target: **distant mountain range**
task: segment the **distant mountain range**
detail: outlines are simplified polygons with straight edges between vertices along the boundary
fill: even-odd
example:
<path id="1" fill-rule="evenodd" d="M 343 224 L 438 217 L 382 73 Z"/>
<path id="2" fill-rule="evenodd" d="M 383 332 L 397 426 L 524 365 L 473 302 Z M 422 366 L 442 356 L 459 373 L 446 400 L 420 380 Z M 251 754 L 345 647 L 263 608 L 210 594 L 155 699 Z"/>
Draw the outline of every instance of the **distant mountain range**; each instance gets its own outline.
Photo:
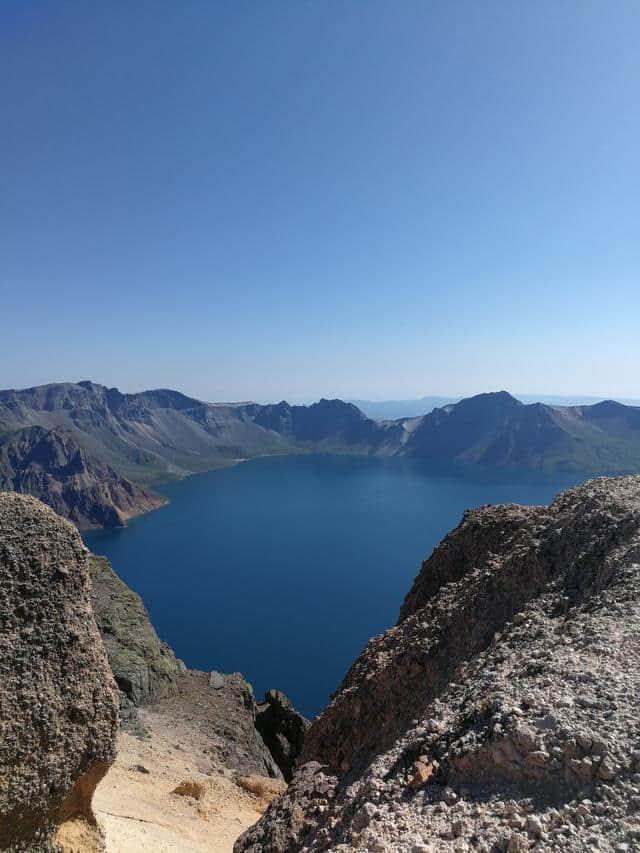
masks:
<path id="1" fill-rule="evenodd" d="M 378 420 L 393 420 L 410 417 L 415 417 L 427 414 L 435 408 L 444 406 L 456 402 L 461 398 L 442 396 L 426 396 L 412 400 L 389 400 L 385 401 L 353 400 L 348 401 L 355 405 L 368 417 Z"/>
<path id="2" fill-rule="evenodd" d="M 361 410 L 368 417 L 379 420 L 395 419 L 420 416 L 429 413 L 435 408 L 441 407 L 460 401 L 461 397 L 445 396 L 426 396 L 415 399 L 378 401 L 364 400 L 349 400 Z M 577 406 L 592 405 L 602 401 L 602 397 L 567 395 L 545 395 L 519 394 L 512 395 L 517 399 L 525 403 L 539 402 L 557 406 Z M 627 405 L 640 406 L 640 400 L 620 398 L 616 401 Z"/>
<path id="3" fill-rule="evenodd" d="M 554 406 L 542 403 L 524 404 L 506 392 L 482 394 L 436 408 L 421 416 L 378 421 L 366 416 L 354 403 L 323 399 L 310 406 L 291 405 L 284 401 L 276 404 L 210 404 L 164 388 L 130 395 L 85 380 L 79 383 L 61 383 L 20 390 L 0 391 L 0 488 L 33 493 L 82 527 L 120 525 L 130 516 L 153 508 L 163 502 L 148 489 L 150 485 L 262 454 L 317 452 L 416 456 L 438 466 L 455 464 L 572 471 L 588 474 L 640 471 L 640 408 L 610 401 L 578 406 Z"/>

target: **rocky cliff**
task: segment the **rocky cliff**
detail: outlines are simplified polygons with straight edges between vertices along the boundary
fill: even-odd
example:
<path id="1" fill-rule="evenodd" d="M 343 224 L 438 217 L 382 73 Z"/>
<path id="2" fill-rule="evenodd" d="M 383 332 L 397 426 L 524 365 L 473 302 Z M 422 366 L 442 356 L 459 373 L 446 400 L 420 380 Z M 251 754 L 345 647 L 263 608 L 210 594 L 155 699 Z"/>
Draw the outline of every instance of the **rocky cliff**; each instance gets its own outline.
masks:
<path id="1" fill-rule="evenodd" d="M 133 715 L 133 709 L 177 692 L 177 676 L 186 668 L 168 646 L 159 639 L 140 597 L 121 581 L 106 558 L 92 555 L 88 558 L 91 581 L 91 598 L 95 617 L 121 697 L 121 712 L 125 720 Z"/>
<path id="2" fill-rule="evenodd" d="M 94 614 L 120 694 L 120 720 L 125 729 L 138 733 L 144 732 L 145 715 L 140 716 L 139 709 L 145 706 L 149 712 L 172 720 L 176 728 L 188 728 L 206 744 L 201 761 L 214 768 L 223 768 L 236 774 L 256 774 L 277 778 L 290 777 L 291 770 L 300 753 L 309 724 L 293 707 L 285 695 L 277 690 L 268 691 L 263 704 L 256 703 L 251 685 L 239 674 L 208 673 L 189 670 L 158 637 L 143 602 L 117 575 L 106 558 L 89 554 L 88 559 L 91 582 L 91 597 Z"/>
<path id="3" fill-rule="evenodd" d="M 59 824 L 76 820 L 94 824 L 91 802 L 93 791 L 114 758 L 117 723 L 117 692 L 91 611 L 86 551 L 75 528 L 34 498 L 5 492 L 0 500 L 0 849 L 47 851 L 54 848 L 53 835 Z"/>
<path id="4" fill-rule="evenodd" d="M 235 844 L 236 853 L 270 853 L 361 850 L 376 853 L 426 853 L 430 851 L 612 850 L 629 851 L 640 846 L 640 735 L 637 712 L 640 702 L 640 477 L 595 480 L 561 494 L 550 507 L 496 506 L 471 511 L 425 562 L 404 603 L 397 626 L 370 641 L 307 736 L 300 767 L 283 797 Z"/>
<path id="5" fill-rule="evenodd" d="M 256 707 L 255 726 L 279 767 L 285 779 L 290 780 L 297 761 L 302 751 L 311 723 L 296 710 L 283 692 L 273 689 L 266 691 L 263 702 Z"/>
<path id="6" fill-rule="evenodd" d="M 48 430 L 34 425 L 12 434 L 0 443 L 0 490 L 10 490 L 33 495 L 52 507 L 56 512 L 70 519 L 80 528 L 121 526 L 130 517 L 153 509 L 163 504 L 164 500 L 137 486 L 118 474 L 113 468 L 91 456 L 83 449 L 70 432 L 59 427 Z"/>
<path id="7" fill-rule="evenodd" d="M 150 709 L 155 714 L 171 719 L 176 727 L 188 728 L 194 737 L 198 737 L 207 743 L 201 758 L 203 764 L 218 771 L 223 768 L 231 772 L 234 777 L 255 774 L 267 777 L 282 779 L 282 774 L 277 762 L 255 726 L 256 704 L 251 685 L 238 673 L 203 672 L 189 669 L 177 677 L 177 691 L 160 700 L 154 701 Z"/>
<path id="8" fill-rule="evenodd" d="M 46 431 L 58 427 L 67 431 L 85 452 L 115 469 L 120 475 L 140 484 L 159 481 L 217 467 L 237 459 L 263 453 L 279 453 L 299 450 L 366 451 L 380 440 L 387 430 L 364 416 L 356 407 L 339 400 L 323 400 L 311 406 L 293 406 L 285 402 L 272 406 L 253 404 L 209 404 L 166 389 L 127 394 L 87 381 L 78 383 L 62 383 L 21 390 L 0 391 L 0 433 L 8 436 L 25 427 L 40 426 Z"/>

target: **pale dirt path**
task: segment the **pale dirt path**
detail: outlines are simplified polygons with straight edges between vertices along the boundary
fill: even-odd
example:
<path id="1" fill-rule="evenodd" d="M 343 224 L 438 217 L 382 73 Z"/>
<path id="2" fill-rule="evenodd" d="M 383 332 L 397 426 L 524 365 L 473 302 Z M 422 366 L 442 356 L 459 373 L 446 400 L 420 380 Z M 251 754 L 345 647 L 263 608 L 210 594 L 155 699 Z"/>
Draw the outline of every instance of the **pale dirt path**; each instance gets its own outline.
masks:
<path id="1" fill-rule="evenodd" d="M 117 759 L 96 791 L 93 802 L 94 811 L 106 835 L 107 853 L 205 853 L 231 853 L 235 838 L 260 817 L 257 799 L 240 789 L 227 777 L 216 772 L 203 760 L 202 745 L 187 728 L 176 726 L 174 720 L 144 710 L 141 716 L 152 737 L 147 740 L 141 740 L 123 732 L 119 734 Z M 204 785 L 205 795 L 200 801 L 170 793 L 184 779 L 192 779 Z M 134 768 L 140 764 L 148 770 L 148 775 Z"/>

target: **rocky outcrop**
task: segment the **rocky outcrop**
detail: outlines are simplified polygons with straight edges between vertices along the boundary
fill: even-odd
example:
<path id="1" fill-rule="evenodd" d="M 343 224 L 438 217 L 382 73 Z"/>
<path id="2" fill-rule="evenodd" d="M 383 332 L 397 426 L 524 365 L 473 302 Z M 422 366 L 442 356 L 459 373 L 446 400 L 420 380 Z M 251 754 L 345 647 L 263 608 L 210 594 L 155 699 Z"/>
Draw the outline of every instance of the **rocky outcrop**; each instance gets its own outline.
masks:
<path id="1" fill-rule="evenodd" d="M 184 725 L 198 731 L 206 746 L 206 759 L 212 767 L 222 768 L 238 774 L 258 774 L 278 779 L 289 778 L 310 724 L 292 705 L 284 694 L 276 690 L 268 691 L 262 704 L 256 704 L 252 688 L 239 674 L 205 673 L 187 669 L 168 646 L 158 638 L 142 600 L 116 574 L 106 558 L 89 554 L 88 559 L 91 581 L 91 596 L 94 614 L 120 695 L 120 719 L 122 727 L 136 734 L 145 734 L 145 716 L 139 713 L 140 707 L 147 706 L 151 712 L 172 719 L 177 727 Z"/>
<path id="2" fill-rule="evenodd" d="M 188 725 L 193 733 L 207 740 L 207 758 L 213 766 L 225 768 L 236 775 L 247 776 L 253 774 L 282 779 L 281 771 L 255 726 L 256 705 L 252 688 L 239 673 L 227 674 L 217 672 L 209 673 L 189 670 L 177 675 L 177 692 L 153 703 L 153 712 Z"/>
<path id="3" fill-rule="evenodd" d="M 304 741 L 311 725 L 310 721 L 298 712 L 284 693 L 274 689 L 266 691 L 263 702 L 256 707 L 255 725 L 279 767 L 285 779 L 290 780 L 298 758 L 302 752 Z"/>
<path id="4" fill-rule="evenodd" d="M 106 558 L 90 555 L 91 596 L 94 615 L 107 652 L 110 666 L 121 694 L 121 713 L 124 719 L 131 717 L 134 708 L 177 692 L 177 675 L 186 668 L 168 646 L 159 639 L 140 597 L 121 581 Z"/>
<path id="5" fill-rule="evenodd" d="M 315 450 L 349 449 L 370 452 L 376 449 L 383 441 L 387 431 L 386 427 L 365 416 L 355 405 L 336 399 L 323 399 L 309 406 L 291 405 L 285 401 L 272 405 L 258 406 L 254 417 L 255 423 L 286 437 L 294 446 L 309 447 Z"/>
<path id="6" fill-rule="evenodd" d="M 49 431 L 35 425 L 11 435 L 0 445 L 0 489 L 17 491 L 37 497 L 81 528 L 122 526 L 128 518 L 161 506 L 165 501 L 146 490 L 134 485 L 106 464 L 95 459 L 82 449 L 70 432 L 57 427 Z"/>
<path id="7" fill-rule="evenodd" d="M 5 492 L 0 500 L 0 849 L 26 849 L 45 851 L 52 849 L 52 835 L 59 823 L 81 818 L 92 824 L 91 800 L 93 791 L 114 758 L 117 723 L 117 693 L 91 609 L 86 551 L 75 528 L 34 498 Z"/>
<path id="8" fill-rule="evenodd" d="M 301 766 L 285 795 L 236 844 L 235 853 L 369 850 L 378 853 L 416 853 L 420 851 L 633 850 L 640 844 L 640 733 L 637 722 L 640 682 L 640 477 L 595 480 L 561 494 L 550 507 L 497 506 L 470 511 L 425 562 L 402 608 L 397 626 L 371 640 L 306 738 Z"/>

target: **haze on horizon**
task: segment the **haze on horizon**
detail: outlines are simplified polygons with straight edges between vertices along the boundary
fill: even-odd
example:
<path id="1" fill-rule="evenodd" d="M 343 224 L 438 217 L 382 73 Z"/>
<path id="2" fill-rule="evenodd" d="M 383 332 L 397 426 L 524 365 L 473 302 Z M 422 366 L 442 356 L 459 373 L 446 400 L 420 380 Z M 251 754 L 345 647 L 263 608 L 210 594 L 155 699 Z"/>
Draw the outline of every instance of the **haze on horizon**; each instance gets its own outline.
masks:
<path id="1" fill-rule="evenodd" d="M 0 96 L 4 111 L 0 146 L 0 388 L 89 379 L 128 391 L 167 386 L 204 399 L 310 400 L 320 396 L 379 400 L 468 394 L 505 388 L 513 393 L 639 398 L 640 238 L 640 6 L 633 2 L 463 3 L 378 0 L 367 2 L 194 3 L 64 4 L 44 1 L 4 5 L 0 33 Z"/>

